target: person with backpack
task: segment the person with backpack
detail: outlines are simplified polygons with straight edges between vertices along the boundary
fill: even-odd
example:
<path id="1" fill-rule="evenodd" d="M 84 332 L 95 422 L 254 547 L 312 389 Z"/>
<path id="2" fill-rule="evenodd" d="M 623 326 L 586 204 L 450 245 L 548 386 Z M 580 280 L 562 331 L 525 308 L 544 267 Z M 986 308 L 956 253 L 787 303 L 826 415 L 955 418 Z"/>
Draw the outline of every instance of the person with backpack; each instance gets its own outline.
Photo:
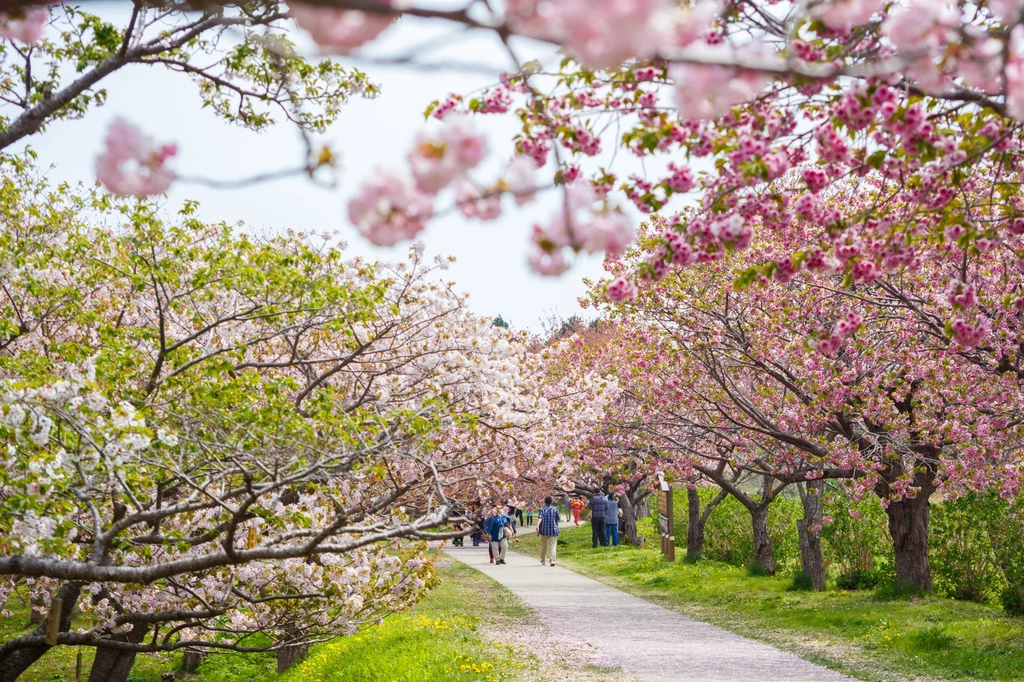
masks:
<path id="1" fill-rule="evenodd" d="M 505 559 L 509 537 L 514 535 L 511 521 L 507 515 L 496 509 L 493 514 L 487 521 L 487 532 L 490 538 L 491 562 L 497 565 L 506 564 Z"/>
<path id="2" fill-rule="evenodd" d="M 557 507 L 553 507 L 553 498 L 549 496 L 545 498 L 545 506 L 540 509 L 537 532 L 541 542 L 540 555 L 541 566 L 545 564 L 549 557 L 551 567 L 555 566 L 556 547 L 560 530 L 558 524 L 560 513 Z"/>

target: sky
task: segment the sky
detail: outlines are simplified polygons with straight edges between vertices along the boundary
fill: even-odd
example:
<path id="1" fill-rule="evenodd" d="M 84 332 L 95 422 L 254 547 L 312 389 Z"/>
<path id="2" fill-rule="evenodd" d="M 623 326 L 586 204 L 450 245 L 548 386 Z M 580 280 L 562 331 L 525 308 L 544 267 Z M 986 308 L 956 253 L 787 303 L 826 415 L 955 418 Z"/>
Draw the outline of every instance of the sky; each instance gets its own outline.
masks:
<path id="1" fill-rule="evenodd" d="M 426 105 L 450 92 L 466 93 L 497 82 L 498 73 L 511 67 L 501 46 L 490 36 L 456 40 L 453 26 L 405 17 L 374 44 L 368 54 L 382 56 L 440 37 L 447 46 L 435 58 L 496 67 L 491 75 L 472 71 L 433 71 L 378 65 L 360 59 L 339 58 L 340 63 L 357 66 L 383 87 L 381 96 L 373 100 L 353 99 L 323 138 L 340 152 L 342 169 L 340 187 L 328 190 L 299 177 L 230 190 L 177 183 L 168 194 L 167 209 L 173 212 L 186 198 L 200 201 L 199 217 L 208 222 L 245 222 L 253 234 L 290 230 L 318 233 L 338 231 L 349 253 L 387 260 L 403 258 L 408 245 L 380 249 L 366 242 L 347 221 L 345 207 L 349 198 L 375 166 L 402 169 L 415 134 L 437 122 L 425 123 L 422 115 Z M 201 109 L 196 85 L 186 76 L 155 67 L 131 66 L 102 81 L 108 92 L 107 103 L 78 120 L 57 123 L 28 141 L 55 180 L 94 181 L 94 160 L 108 125 L 119 115 L 136 124 L 159 142 L 177 142 L 179 152 L 172 165 L 180 175 L 232 179 L 301 164 L 299 134 L 285 123 L 259 134 L 225 124 L 212 113 Z M 486 316 L 501 315 L 515 327 L 541 331 L 543 321 L 554 315 L 593 317 L 578 307 L 577 299 L 586 291 L 581 278 L 602 275 L 602 258 L 587 256 L 561 278 L 542 278 L 530 272 L 525 262 L 532 224 L 545 221 L 558 207 L 558 196 L 550 192 L 532 205 L 515 209 L 507 198 L 503 218 L 491 223 L 470 222 L 455 210 L 432 222 L 421 238 L 429 255 L 453 255 L 458 260 L 444 276 L 470 295 L 470 308 Z M 511 139 L 516 121 L 512 116 L 484 116 L 492 158 L 477 177 L 493 182 L 512 152 Z M 125 24 L 129 5 L 118 2 L 90 2 L 86 9 L 110 20 Z M 535 44 L 523 46 L 522 58 L 558 59 L 549 48 Z M 315 52 L 310 42 L 296 29 L 293 38 L 307 55 Z M 438 201 L 438 210 L 452 206 L 450 196 Z"/>

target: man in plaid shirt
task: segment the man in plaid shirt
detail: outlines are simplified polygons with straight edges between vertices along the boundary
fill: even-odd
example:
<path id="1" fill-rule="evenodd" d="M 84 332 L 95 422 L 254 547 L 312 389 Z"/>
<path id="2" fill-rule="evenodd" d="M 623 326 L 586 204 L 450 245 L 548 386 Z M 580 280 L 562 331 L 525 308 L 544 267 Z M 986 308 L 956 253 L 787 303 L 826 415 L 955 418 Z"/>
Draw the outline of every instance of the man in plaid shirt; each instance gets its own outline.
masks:
<path id="1" fill-rule="evenodd" d="M 552 497 L 548 496 L 545 500 L 545 506 L 539 511 L 539 522 L 537 532 L 541 541 L 540 558 L 542 566 L 546 564 L 546 560 L 550 555 L 550 566 L 555 566 L 555 559 L 558 536 L 560 532 L 558 524 L 559 518 L 559 510 L 552 505 Z"/>

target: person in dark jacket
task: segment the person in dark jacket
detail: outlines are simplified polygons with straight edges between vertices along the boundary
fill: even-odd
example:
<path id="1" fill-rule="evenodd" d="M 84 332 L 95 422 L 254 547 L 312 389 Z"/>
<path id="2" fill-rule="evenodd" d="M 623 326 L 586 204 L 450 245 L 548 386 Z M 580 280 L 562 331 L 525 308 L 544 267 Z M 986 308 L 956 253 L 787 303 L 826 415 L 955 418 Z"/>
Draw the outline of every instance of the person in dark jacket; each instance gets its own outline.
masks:
<path id="1" fill-rule="evenodd" d="M 606 498 L 600 490 L 590 499 L 590 501 L 588 505 L 591 511 L 592 539 L 592 544 L 593 548 L 597 547 L 600 542 L 600 546 L 607 546 L 608 542 L 606 535 L 605 528 Z"/>
<path id="2" fill-rule="evenodd" d="M 606 544 L 612 544 L 617 547 L 619 543 L 618 530 L 618 524 L 619 506 L 617 498 L 613 492 L 609 492 L 606 497 L 605 516 Z"/>

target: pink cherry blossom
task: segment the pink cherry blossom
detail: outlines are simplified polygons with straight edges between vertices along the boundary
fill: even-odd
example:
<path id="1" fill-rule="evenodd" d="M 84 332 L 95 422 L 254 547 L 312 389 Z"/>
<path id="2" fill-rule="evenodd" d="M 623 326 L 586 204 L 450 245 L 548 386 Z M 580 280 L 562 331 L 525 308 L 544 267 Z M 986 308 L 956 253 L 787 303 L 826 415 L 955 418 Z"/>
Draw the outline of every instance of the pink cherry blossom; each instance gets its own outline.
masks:
<path id="1" fill-rule="evenodd" d="M 1018 25 L 1013 30 L 1009 39 L 1009 54 L 1004 71 L 1005 79 L 1007 115 L 1018 121 L 1024 121 L 1024 25 Z"/>
<path id="2" fill-rule="evenodd" d="M 492 191 L 486 196 L 475 183 L 465 179 L 458 182 L 455 187 L 456 203 L 462 214 L 468 218 L 486 221 L 497 219 L 501 214 L 501 193 L 497 191 Z"/>
<path id="3" fill-rule="evenodd" d="M 979 314 L 973 323 L 962 318 L 955 319 L 950 325 L 952 332 L 954 341 L 958 344 L 965 347 L 975 347 L 980 345 L 988 336 L 991 330 L 991 322 L 986 316 Z"/>
<path id="4" fill-rule="evenodd" d="M 891 13 L 882 25 L 882 31 L 899 51 L 914 54 L 936 47 L 941 40 L 936 30 L 958 24 L 957 14 L 946 0 L 912 0 L 905 9 Z"/>
<path id="5" fill-rule="evenodd" d="M 635 235 L 635 230 L 632 222 L 627 215 L 616 209 L 597 213 L 589 220 L 576 224 L 576 238 L 581 249 L 589 253 L 597 253 L 604 252 L 613 257 L 619 256 L 632 241 Z"/>
<path id="6" fill-rule="evenodd" d="M 721 118 L 735 106 L 752 100 L 772 81 L 772 77 L 763 73 L 730 67 L 695 64 L 675 64 L 669 70 L 669 77 L 676 85 L 676 106 L 681 119 L 695 121 Z"/>
<path id="7" fill-rule="evenodd" d="M 364 183 L 359 192 L 348 204 L 348 216 L 353 225 L 372 243 L 379 246 L 392 246 L 402 241 L 412 239 L 424 229 L 433 212 L 431 197 L 415 188 L 407 179 L 385 171 L 379 170 Z"/>
<path id="8" fill-rule="evenodd" d="M 815 6 L 811 14 L 820 20 L 831 29 L 838 32 L 847 32 L 853 27 L 867 22 L 875 12 L 879 10 L 883 3 L 879 0 L 829 0 Z"/>
<path id="9" fill-rule="evenodd" d="M 505 173 L 504 182 L 514 196 L 516 204 L 521 206 L 532 201 L 536 195 L 536 180 L 534 176 L 535 163 L 528 157 L 517 155 L 510 161 Z"/>
<path id="10" fill-rule="evenodd" d="M 542 276 L 549 277 L 556 277 L 562 275 L 569 269 L 570 265 L 565 259 L 563 249 L 545 250 L 540 245 L 535 245 L 531 247 L 528 256 L 528 265 L 534 272 Z"/>
<path id="11" fill-rule="evenodd" d="M 157 146 L 135 126 L 119 118 L 113 121 L 108 130 L 105 140 L 105 149 L 96 159 L 96 178 L 107 190 L 116 195 L 143 197 L 166 192 L 176 175 L 163 164 L 178 152 L 175 144 Z"/>
<path id="12" fill-rule="evenodd" d="M 625 278 L 619 278 L 608 285 L 607 293 L 607 297 L 610 301 L 619 302 L 635 299 L 637 292 L 637 286 Z"/>
<path id="13" fill-rule="evenodd" d="M 345 10 L 316 6 L 300 2 L 290 2 L 288 11 L 299 27 L 307 31 L 320 48 L 346 54 L 373 40 L 396 21 L 397 16 L 382 14 L 377 15 L 355 10 Z M 393 6 L 391 0 L 373 0 L 378 4 L 385 7 Z"/>
<path id="14" fill-rule="evenodd" d="M 947 301 L 952 308 L 965 309 L 973 307 L 978 304 L 976 286 L 974 283 L 966 284 L 957 280 L 952 280 L 947 290 Z"/>
<path id="15" fill-rule="evenodd" d="M 468 119 L 459 115 L 445 117 L 443 129 L 435 134 L 422 133 L 417 137 L 413 148 L 408 157 L 412 174 L 419 189 L 424 192 L 435 194 L 446 187 L 457 178 L 463 177 L 466 172 L 479 164 L 486 154 L 486 139 L 474 131 Z"/>
<path id="16" fill-rule="evenodd" d="M 598 69 L 614 67 L 630 58 L 647 58 L 655 55 L 668 39 L 663 27 L 673 4 L 670 0 L 562 0 L 556 4 L 555 24 L 560 30 L 566 45 L 581 63 L 590 68 Z"/>
<path id="17" fill-rule="evenodd" d="M 33 6 L 0 13 L 0 38 L 31 44 L 40 39 L 49 21 L 50 15 L 50 7 L 42 6 Z"/>

